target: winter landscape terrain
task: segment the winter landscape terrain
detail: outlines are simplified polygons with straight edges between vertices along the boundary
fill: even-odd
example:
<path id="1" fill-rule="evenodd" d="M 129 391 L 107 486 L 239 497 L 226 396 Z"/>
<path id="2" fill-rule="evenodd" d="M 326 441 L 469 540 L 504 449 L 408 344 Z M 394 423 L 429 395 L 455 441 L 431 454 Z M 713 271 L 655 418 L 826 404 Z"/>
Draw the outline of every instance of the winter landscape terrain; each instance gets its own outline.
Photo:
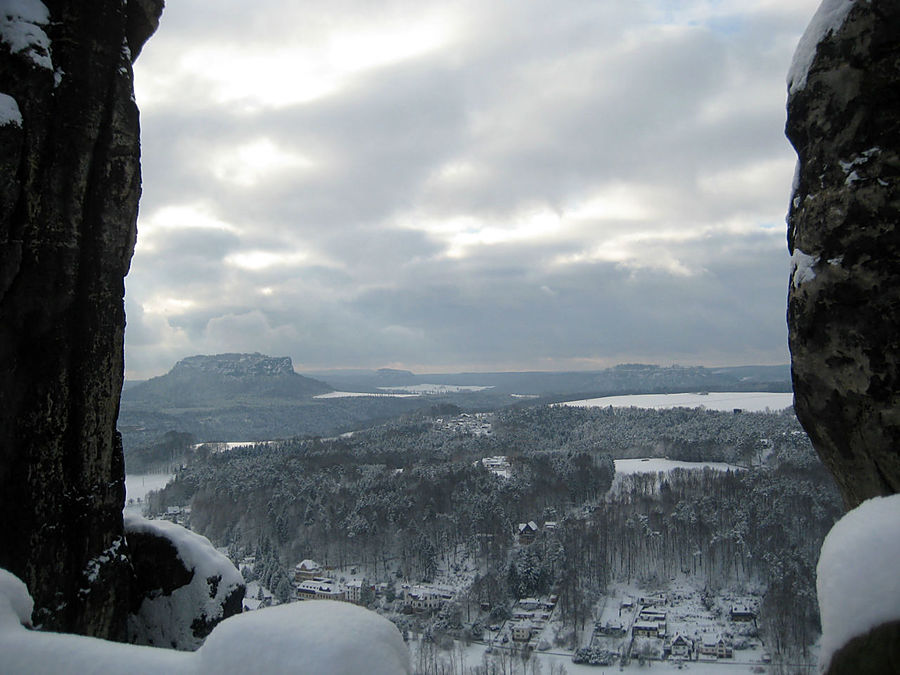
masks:
<path id="1" fill-rule="evenodd" d="M 406 640 L 416 673 L 602 672 L 607 669 L 708 672 L 810 672 L 815 663 L 819 628 L 813 572 L 821 540 L 840 512 L 839 497 L 790 410 L 790 393 L 722 392 L 598 397 L 551 405 L 528 399 L 497 409 L 467 411 L 460 404 L 483 393 L 470 384 L 451 392 L 456 402 L 440 401 L 451 389 L 425 382 L 430 405 L 351 433 L 253 444 L 235 441 L 205 444 L 194 438 L 176 451 L 171 473 L 128 475 L 129 508 L 179 522 L 210 538 L 240 569 L 248 586 L 244 611 L 266 611 L 268 606 L 322 598 L 364 605 L 393 621 Z M 414 392 L 413 385 L 391 384 L 394 391 Z"/>

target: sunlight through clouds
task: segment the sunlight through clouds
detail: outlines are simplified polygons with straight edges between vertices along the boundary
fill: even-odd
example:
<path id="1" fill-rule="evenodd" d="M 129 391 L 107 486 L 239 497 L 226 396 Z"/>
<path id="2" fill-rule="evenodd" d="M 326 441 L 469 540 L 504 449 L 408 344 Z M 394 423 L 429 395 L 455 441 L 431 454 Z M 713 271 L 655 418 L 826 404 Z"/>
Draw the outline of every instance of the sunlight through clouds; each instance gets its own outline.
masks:
<path id="1" fill-rule="evenodd" d="M 285 151 L 268 138 L 260 138 L 249 143 L 232 148 L 224 148 L 211 160 L 211 167 L 214 175 L 220 180 L 244 187 L 251 187 L 263 180 L 296 170 L 308 170 L 317 166 L 314 161 L 306 157 Z"/>
<path id="2" fill-rule="evenodd" d="M 380 367 L 385 364 L 503 364 L 528 369 L 543 363 L 608 363 L 670 353 L 740 363 L 765 353 L 768 363 L 786 362 L 784 314 L 787 257 L 783 225 L 795 156 L 784 136 L 785 74 L 798 41 L 819 0 L 698 0 L 585 3 L 578 0 L 530 0 L 526 3 L 318 0 L 300 4 L 225 0 L 213 11 L 201 0 L 180 0 L 167 6 L 160 27 L 134 67 L 141 110 L 143 190 L 136 251 L 128 281 L 129 324 L 126 336 L 130 376 L 162 373 L 178 357 L 210 350 L 276 349 L 311 367 Z M 259 344 L 233 331 L 259 330 Z M 697 317 L 716 317 L 707 330 L 697 328 Z"/>

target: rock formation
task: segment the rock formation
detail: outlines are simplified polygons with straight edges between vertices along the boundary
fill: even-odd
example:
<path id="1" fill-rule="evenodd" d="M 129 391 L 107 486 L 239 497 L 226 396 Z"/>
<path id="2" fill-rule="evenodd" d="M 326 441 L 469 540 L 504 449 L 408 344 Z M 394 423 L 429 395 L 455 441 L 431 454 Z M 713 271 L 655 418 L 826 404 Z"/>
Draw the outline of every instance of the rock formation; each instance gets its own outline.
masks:
<path id="1" fill-rule="evenodd" d="M 124 477 L 121 444 L 116 425 L 123 373 L 124 281 L 132 256 L 140 185 L 138 112 L 133 97 L 132 60 L 157 26 L 163 0 L 21 0 L 0 3 L 0 306 L 0 536 L 0 564 L 25 581 L 35 600 L 34 623 L 44 628 L 118 639 L 124 638 L 131 569 L 123 536 Z"/>
<path id="2" fill-rule="evenodd" d="M 793 263 L 789 292 L 788 315 L 796 413 L 826 465 L 834 475 L 849 509 L 868 498 L 900 492 L 900 221 L 900 4 L 893 0 L 825 0 L 801 42 L 789 78 L 787 134 L 798 154 L 798 167 L 788 220 L 788 241 Z"/>
<path id="3" fill-rule="evenodd" d="M 799 157 L 788 221 L 788 243 L 792 258 L 788 319 L 796 413 L 824 462 L 835 477 L 851 516 L 874 504 L 868 499 L 900 493 L 900 174 L 900 4 L 895 0 L 824 0 L 799 45 L 789 77 L 787 134 Z M 842 582 L 833 581 L 824 546 L 817 576 L 825 642 L 844 646 L 823 652 L 821 667 L 832 675 L 897 672 L 900 667 L 900 608 L 888 606 L 879 616 L 880 624 L 859 623 L 843 602 L 828 612 L 829 593 L 841 597 L 892 598 L 893 585 L 860 572 L 864 560 L 873 569 L 895 569 L 897 558 L 878 542 L 883 528 L 875 528 L 875 536 L 847 545 L 849 577 Z"/>
<path id="4" fill-rule="evenodd" d="M 128 622 L 130 643 L 196 651 L 217 624 L 228 617 L 241 613 L 245 587 L 242 576 L 226 557 L 217 551 L 207 539 L 176 524 L 161 520 L 153 521 L 129 515 L 125 520 L 126 536 L 135 573 L 135 579 Z"/>

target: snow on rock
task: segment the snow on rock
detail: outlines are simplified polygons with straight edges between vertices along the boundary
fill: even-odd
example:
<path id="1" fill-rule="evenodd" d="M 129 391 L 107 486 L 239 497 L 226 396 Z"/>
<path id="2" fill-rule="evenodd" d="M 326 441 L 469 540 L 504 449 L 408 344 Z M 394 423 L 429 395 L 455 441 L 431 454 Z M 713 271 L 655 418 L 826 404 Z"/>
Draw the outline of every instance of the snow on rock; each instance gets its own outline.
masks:
<path id="1" fill-rule="evenodd" d="M 806 86 L 808 72 L 816 55 L 818 44 L 830 34 L 836 31 L 840 28 L 854 4 L 854 0 L 823 0 L 799 42 L 794 54 L 788 74 L 787 81 L 790 95 Z"/>
<path id="2" fill-rule="evenodd" d="M 368 610 L 349 604 L 327 601 L 311 601 L 280 606 L 230 618 L 218 625 L 198 652 L 186 652 L 110 642 L 94 638 L 29 630 L 23 623 L 30 616 L 32 601 L 23 582 L 8 572 L 0 570 L 0 671 L 6 675 L 30 675 L 41 672 L 63 675 L 139 673 L 147 675 L 226 675 L 252 673 L 314 673 L 318 675 L 347 675 L 361 673 L 376 675 L 403 675 L 411 672 L 408 652 L 397 628 L 387 620 Z"/>
<path id="3" fill-rule="evenodd" d="M 23 118 L 16 100 L 12 97 L 4 93 L 0 93 L 0 127 L 8 125 L 13 125 L 21 127 L 23 123 Z"/>
<path id="4" fill-rule="evenodd" d="M 133 554 L 136 573 L 144 598 L 136 613 L 129 616 L 128 633 L 130 640 L 140 644 L 196 650 L 218 621 L 240 611 L 244 590 L 243 578 L 228 558 L 216 550 L 208 539 L 168 521 L 145 519 L 133 514 L 124 514 L 125 531 Z M 173 547 L 177 560 L 171 560 L 170 552 Z"/>
<path id="5" fill-rule="evenodd" d="M 897 562 L 900 558 L 900 494 L 867 500 L 841 518 L 824 539 L 817 569 L 817 589 L 823 634 L 819 659 L 820 670 L 825 670 L 836 651 L 853 639 L 886 622 L 900 620 L 900 576 L 897 572 Z"/>
<path id="6" fill-rule="evenodd" d="M 0 0 L 0 40 L 8 45 L 12 53 L 21 53 L 39 67 L 53 70 L 50 54 L 50 39 L 41 27 L 49 24 L 49 10 L 40 0 Z"/>
<path id="7" fill-rule="evenodd" d="M 2 631 L 7 621 L 18 620 L 20 625 L 30 627 L 33 608 L 33 601 L 24 582 L 6 570 L 0 569 L 0 631 Z"/>
<path id="8" fill-rule="evenodd" d="M 798 288 L 802 284 L 813 280 L 816 276 L 814 267 L 819 261 L 819 257 L 806 254 L 795 246 L 791 259 L 791 282 L 794 288 Z"/>
<path id="9" fill-rule="evenodd" d="M 199 652 L 201 672 L 218 673 L 230 672 L 239 673 L 256 672 L 277 674 L 302 672 L 315 673 L 386 675 L 410 672 L 409 653 L 396 626 L 375 613 L 352 604 L 326 600 L 311 600 L 268 608 L 227 620 L 215 629 Z M 234 648 L 239 643 L 253 647 L 241 649 Z"/>

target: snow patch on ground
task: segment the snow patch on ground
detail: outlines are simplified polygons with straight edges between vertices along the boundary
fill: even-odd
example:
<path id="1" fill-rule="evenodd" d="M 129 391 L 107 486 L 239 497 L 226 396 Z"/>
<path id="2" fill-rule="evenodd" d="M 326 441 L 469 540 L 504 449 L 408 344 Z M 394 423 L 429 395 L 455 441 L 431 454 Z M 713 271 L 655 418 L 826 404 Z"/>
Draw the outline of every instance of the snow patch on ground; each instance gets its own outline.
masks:
<path id="1" fill-rule="evenodd" d="M 199 653 L 201 672 L 222 673 L 367 673 L 374 675 L 388 675 L 410 672 L 409 653 L 396 626 L 374 613 L 352 604 L 325 600 L 312 600 L 264 609 L 223 622 L 212 633 Z M 234 649 L 239 644 L 245 645 L 243 649 Z"/>
<path id="2" fill-rule="evenodd" d="M 730 411 L 736 408 L 746 411 L 758 412 L 783 410 L 793 404 L 793 393 L 747 392 L 711 392 L 707 393 L 653 394 L 613 396 L 566 402 L 558 405 L 582 407 L 630 407 L 660 409 L 665 409 L 677 407 L 694 408 L 700 407 L 711 410 Z"/>
<path id="3" fill-rule="evenodd" d="M 700 470 L 709 468 L 718 471 L 736 471 L 745 470 L 744 467 L 721 462 L 694 462 L 671 460 L 663 458 L 645 458 L 641 459 L 614 459 L 616 475 L 625 475 L 647 473 L 667 473 L 675 469 Z"/>
<path id="4" fill-rule="evenodd" d="M 350 397 L 394 397 L 398 398 L 415 397 L 419 394 L 387 393 L 375 393 L 334 391 L 324 394 L 317 395 L 312 398 L 321 399 L 341 398 Z"/>
<path id="5" fill-rule="evenodd" d="M 816 54 L 818 44 L 830 34 L 839 30 L 854 4 L 854 0 L 824 0 L 811 20 L 799 42 L 794 54 L 787 78 L 790 95 L 806 87 L 808 73 Z"/>
<path id="6" fill-rule="evenodd" d="M 149 492 L 162 489 L 175 478 L 173 474 L 132 474 L 126 476 L 125 480 L 126 486 L 126 500 L 144 501 Z"/>
<path id="7" fill-rule="evenodd" d="M 12 53 L 22 53 L 39 67 L 53 70 L 50 54 L 50 39 L 41 27 L 49 24 L 49 10 L 40 0 L 0 0 L 0 40 L 8 45 Z"/>
<path id="8" fill-rule="evenodd" d="M 80 675 L 84 673 L 141 673 L 147 675 L 226 675 L 258 672 L 274 674 L 304 672 L 328 675 L 367 673 L 374 675 L 410 674 L 409 655 L 397 627 L 374 613 L 346 603 L 314 601 L 284 605 L 230 618 L 218 625 L 197 652 L 185 652 L 109 642 L 94 638 L 28 630 L 23 624 L 22 616 L 30 616 L 32 602 L 24 584 L 9 572 L 0 569 L 0 650 L 3 675 L 30 675 L 34 673 L 53 673 L 57 675 Z"/>
<path id="9" fill-rule="evenodd" d="M 5 126 L 10 124 L 21 127 L 23 123 L 23 119 L 18 104 L 14 98 L 4 93 L 0 93 L 0 127 Z"/>
<path id="10" fill-rule="evenodd" d="M 452 393 L 466 393 L 477 392 L 493 388 L 493 385 L 485 386 L 465 385 L 431 384 L 425 384 L 401 386 L 378 387 L 380 390 L 397 393 L 405 393 L 431 395 L 436 395 Z"/>
<path id="11" fill-rule="evenodd" d="M 819 661 L 820 670 L 824 671 L 836 651 L 855 637 L 863 635 L 883 623 L 900 619 L 900 576 L 897 572 L 897 562 L 900 558 L 900 495 L 869 499 L 842 517 L 824 539 L 817 569 L 817 588 L 823 633 Z"/>

